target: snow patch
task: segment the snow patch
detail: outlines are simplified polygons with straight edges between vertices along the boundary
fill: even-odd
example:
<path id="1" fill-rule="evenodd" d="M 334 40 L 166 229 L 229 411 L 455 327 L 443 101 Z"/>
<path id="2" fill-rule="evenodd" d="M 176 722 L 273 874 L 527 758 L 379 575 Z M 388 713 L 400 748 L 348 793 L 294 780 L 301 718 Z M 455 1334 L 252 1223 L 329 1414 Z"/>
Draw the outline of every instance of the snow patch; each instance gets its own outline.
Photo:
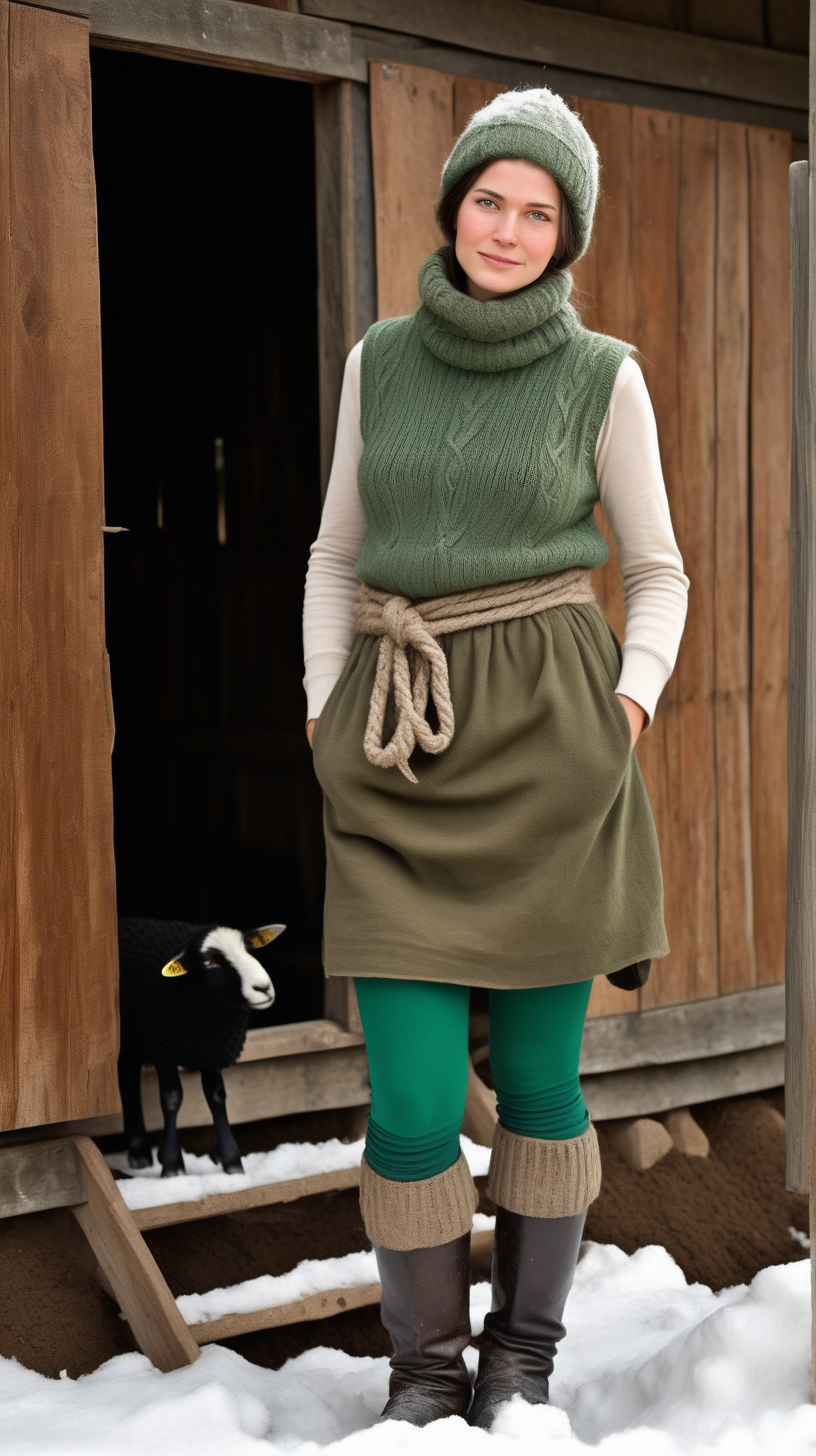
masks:
<path id="1" fill-rule="evenodd" d="M 550 1407 L 529 1407 L 517 1398 L 502 1411 L 490 1437 L 454 1417 L 421 1430 L 400 1423 L 372 1429 L 387 1395 L 388 1365 L 386 1359 L 355 1358 L 327 1348 L 312 1349 L 275 1372 L 255 1366 L 218 1344 L 205 1347 L 196 1365 L 166 1375 L 159 1372 L 140 1354 L 121 1355 L 80 1380 L 48 1380 L 9 1360 L 0 1360 L 0 1425 L 3 1456 L 219 1456 L 378 1456 L 396 1451 L 423 1456 L 575 1456 L 812 1456 L 816 1449 L 816 1412 L 810 1392 L 810 1270 L 808 1260 L 762 1270 L 752 1283 L 715 1294 L 705 1286 L 689 1284 L 665 1250 L 651 1246 L 629 1257 L 613 1246 L 585 1245 L 567 1310 L 568 1333 L 557 1356 Z M 475 1331 L 490 1298 L 486 1283 L 471 1291 Z M 469 1349 L 467 1363 L 474 1370 L 477 1352 Z"/>
<path id="2" fill-rule="evenodd" d="M 126 1204 L 132 1211 L 180 1202 L 193 1202 L 213 1194 L 234 1193 L 251 1188 L 359 1166 L 364 1148 L 364 1140 L 344 1144 L 335 1138 L 322 1143 L 286 1143 L 269 1152 L 248 1154 L 243 1159 L 245 1174 L 226 1174 L 211 1157 L 184 1153 L 185 1174 L 164 1180 L 154 1149 L 152 1167 L 119 1180 L 118 1186 Z M 462 1149 L 474 1176 L 486 1175 L 489 1165 L 490 1149 L 461 1138 Z M 131 1174 L 127 1154 L 123 1152 L 106 1156 L 112 1171 Z"/>

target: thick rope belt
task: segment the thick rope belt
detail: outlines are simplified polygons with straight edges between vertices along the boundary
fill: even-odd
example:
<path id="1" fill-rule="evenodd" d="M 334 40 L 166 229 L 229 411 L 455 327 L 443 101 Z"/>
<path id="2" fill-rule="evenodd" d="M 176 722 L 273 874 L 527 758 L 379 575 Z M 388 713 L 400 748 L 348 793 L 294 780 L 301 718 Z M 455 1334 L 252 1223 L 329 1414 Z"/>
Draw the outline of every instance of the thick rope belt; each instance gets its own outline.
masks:
<path id="1" fill-rule="evenodd" d="M 364 742 L 365 755 L 374 766 L 386 768 L 396 766 L 411 783 L 418 782 L 408 763 L 415 746 L 433 755 L 443 752 L 453 739 L 455 726 L 446 656 L 438 638 L 461 630 L 529 616 L 556 606 L 594 603 L 596 599 L 589 570 L 576 568 L 549 575 L 417 601 L 361 583 L 356 608 L 355 629 L 381 638 Z M 388 744 L 383 743 L 386 709 L 392 692 L 397 723 Z M 429 694 L 438 718 L 438 731 L 434 733 L 427 719 Z"/>

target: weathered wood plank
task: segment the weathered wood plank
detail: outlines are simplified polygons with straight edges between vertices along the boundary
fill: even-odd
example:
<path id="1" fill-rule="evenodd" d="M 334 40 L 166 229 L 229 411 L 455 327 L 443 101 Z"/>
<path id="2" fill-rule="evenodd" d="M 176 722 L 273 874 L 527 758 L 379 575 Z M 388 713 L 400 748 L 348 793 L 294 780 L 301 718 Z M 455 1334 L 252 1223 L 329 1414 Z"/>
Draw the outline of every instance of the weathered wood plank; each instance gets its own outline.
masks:
<path id="1" fill-rule="evenodd" d="M 276 1059 L 241 1062 L 223 1072 L 230 1120 L 235 1124 L 294 1113 L 364 1105 L 371 1101 L 367 1057 L 364 1045 L 354 1045 L 318 1053 L 293 1054 Z M 199 1074 L 183 1071 L 181 1075 L 184 1098 L 178 1119 L 179 1127 L 208 1126 L 212 1120 L 201 1087 Z M 157 1078 L 153 1068 L 144 1068 L 142 1075 L 142 1091 L 146 1128 L 152 1132 L 163 1126 Z"/>
<path id="2" fill-rule="evenodd" d="M 789 233 L 787 198 L 792 144 L 788 133 L 749 127 L 751 299 L 751 775 L 754 930 L 758 984 L 771 984 L 784 979 L 784 959 L 787 825 L 787 670 L 790 611 L 789 516 L 791 373 Z"/>
<path id="3" fill-rule="evenodd" d="M 636 282 L 632 339 L 636 345 L 656 414 L 662 460 L 670 505 L 679 487 L 678 350 L 679 306 L 678 274 L 681 119 L 674 115 L 632 108 L 632 213 L 631 236 L 632 270 Z M 686 865 L 676 826 L 678 796 L 675 729 L 670 720 L 675 711 L 673 682 L 668 683 L 653 723 L 636 748 L 655 816 L 663 866 L 665 913 L 670 947 L 674 945 L 685 913 L 683 886 Z M 659 963 L 640 995 L 641 1007 L 684 1001 L 688 995 L 688 970 L 678 955 L 670 955 Z"/>
<path id="4" fill-rule="evenodd" d="M 452 45 L 463 44 L 492 56 L 518 57 L 541 63 L 725 96 L 743 97 L 776 105 L 807 106 L 807 59 L 746 44 L 711 39 L 520 0 L 503 0 L 499 8 L 489 0 L 301 0 L 303 12 L 427 38 Z"/>
<path id="5" fill-rule="evenodd" d="M 716 293 L 716 388 L 717 410 L 716 444 L 715 571 L 715 715 L 718 827 L 718 875 L 720 991 L 726 992 L 756 985 L 751 852 L 750 675 L 749 368 L 750 364 L 749 184 L 746 128 L 723 122 L 718 127 L 717 260 Z"/>
<path id="6" fill-rule="evenodd" d="M 362 1039 L 362 1028 L 357 997 L 353 979 L 344 977 L 326 977 L 324 984 L 324 1012 L 326 1017 L 348 1033 Z"/>
<path id="7" fill-rule="evenodd" d="M 12 1217 L 25 1213 L 78 1204 L 86 1199 L 79 1159 L 74 1142 L 66 1139 L 0 1150 L 0 1218 Z"/>
<path id="8" fill-rule="evenodd" d="M 687 621 L 675 671 L 658 713 L 668 712 L 667 742 L 672 764 L 672 818 L 668 832 L 675 843 L 666 867 L 676 878 L 668 898 L 671 963 L 681 970 L 682 999 L 716 996 L 718 990 L 717 819 L 714 722 L 715 446 L 715 325 L 717 130 L 714 122 L 685 117 L 680 122 L 677 397 L 674 406 L 679 428 L 676 460 L 664 457 L 674 529 L 692 585 Z M 661 847 L 665 856 L 669 850 L 667 830 L 661 825 Z"/>
<path id="9" fill-rule="evenodd" d="M 418 304 L 416 279 L 420 263 L 441 241 L 434 219 L 434 205 L 442 164 L 454 141 L 453 77 L 416 67 L 375 60 L 370 65 L 372 148 L 375 202 L 378 318 L 409 315 Z"/>
<path id="10" fill-rule="evenodd" d="M 121 1195 L 100 1151 L 88 1138 L 80 1137 L 74 1140 L 84 1183 L 86 1202 L 74 1207 L 73 1213 L 89 1241 L 105 1279 L 130 1325 L 139 1347 L 158 1369 L 167 1371 L 191 1364 L 198 1358 L 199 1350 L 183 1319 L 164 1279 L 122 1199 Z"/>
<path id="11" fill-rule="evenodd" d="M 334 79 L 366 80 L 365 63 L 352 58 L 351 31 L 347 25 L 232 0 L 107 0 L 42 0 L 42 8 L 79 15 L 88 19 L 93 40 L 120 49 L 310 81 Z"/>
<path id="12" fill-rule="evenodd" d="M 584 1077 L 581 1084 L 586 1104 L 593 1119 L 597 1121 L 621 1117 L 644 1116 L 717 1099 L 744 1095 L 781 1086 L 784 1078 L 784 1048 L 781 1044 L 732 1055 Z"/>
<path id="13" fill-rule="evenodd" d="M 454 134 L 457 138 L 464 129 L 473 114 L 509 87 L 494 82 L 467 77 L 455 77 L 454 82 Z"/>
<path id="14" fill-rule="evenodd" d="M 8 391 L 2 438 L 3 514 L 0 620 L 3 624 L 0 746 L 3 798 L 11 833 L 2 868 L 4 1075 L 0 1087 L 0 1128 L 19 1128 L 112 1112 L 118 1104 L 115 1066 L 118 1040 L 116 914 L 103 595 L 103 494 L 99 293 L 87 22 L 12 4 L 2 67 L 9 185 L 0 222 L 8 263 Z"/>
<path id="15" fill-rule="evenodd" d="M 194 1201 L 178 1202 L 131 1211 L 137 1229 L 145 1230 L 194 1221 L 237 1211 L 295 1201 L 300 1198 L 331 1191 L 359 1186 L 359 1166 L 226 1193 L 209 1195 Z"/>
<path id="16" fill-rule="evenodd" d="M 786 986 L 787 1187 L 793 1192 L 810 1193 L 814 1102 L 816 1098 L 816 899 L 812 890 L 816 880 L 816 664 L 812 647 L 816 639 L 816 466 L 813 437 L 813 407 L 809 381 L 809 363 L 816 340 L 814 313 L 816 275 L 809 282 L 808 163 L 800 160 L 790 169 L 791 301 L 793 377 L 793 412 L 790 562 L 791 566 L 789 686 L 788 691 L 788 867 L 785 982 Z"/>
<path id="17" fill-rule="evenodd" d="M 569 96 L 564 99 L 581 115 L 600 152 L 603 180 L 590 250 L 574 269 L 575 302 L 587 327 L 622 338 L 634 337 L 634 285 L 631 248 L 632 205 L 631 184 L 632 114 L 631 107 Z M 610 552 L 608 563 L 594 574 L 594 584 L 602 610 L 619 640 L 624 640 L 625 612 L 616 541 L 601 505 L 596 506 L 596 520 Z M 640 993 L 624 992 L 602 977 L 594 981 L 587 1013 L 589 1019 L 638 1010 Z"/>
<path id="18" fill-rule="evenodd" d="M 248 1032 L 244 1048 L 239 1059 L 240 1063 L 269 1058 L 286 1057 L 296 1054 L 320 1052 L 346 1047 L 364 1045 L 364 1039 L 361 1031 L 347 1031 L 334 1020 L 312 1020 L 274 1027 L 254 1028 Z"/>
<path id="19" fill-rule="evenodd" d="M 330 471 L 346 355 L 376 317 L 373 265 L 374 249 L 373 202 L 367 93 L 363 87 L 351 81 L 339 81 L 314 88 L 317 247 L 318 253 L 318 331 L 322 486 L 325 491 Z"/>
<path id="20" fill-rule="evenodd" d="M 784 1040 L 785 1014 L 784 987 L 770 986 L 713 998 L 597 1019 L 587 1023 L 581 1052 L 580 1073 L 584 1075 L 695 1060 L 746 1051 L 779 1044 Z"/>
<path id="21" fill-rule="evenodd" d="M 312 1320 L 330 1317 L 357 1308 L 380 1303 L 382 1286 L 375 1284 L 339 1289 L 312 1295 L 300 1301 L 251 1312 L 226 1315 L 216 1320 L 189 1326 L 190 1334 L 199 1346 L 263 1329 L 279 1327 Z"/>

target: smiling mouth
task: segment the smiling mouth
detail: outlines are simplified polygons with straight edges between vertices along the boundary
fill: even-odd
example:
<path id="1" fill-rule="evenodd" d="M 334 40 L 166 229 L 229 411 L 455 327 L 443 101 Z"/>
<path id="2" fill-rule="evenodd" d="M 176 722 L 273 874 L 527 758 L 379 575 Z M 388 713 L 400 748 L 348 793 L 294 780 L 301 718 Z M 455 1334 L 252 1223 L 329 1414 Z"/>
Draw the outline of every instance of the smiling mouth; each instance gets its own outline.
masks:
<path id="1" fill-rule="evenodd" d="M 507 267 L 512 267 L 519 266 L 519 261 L 505 257 L 480 252 L 479 255 L 489 261 Z"/>

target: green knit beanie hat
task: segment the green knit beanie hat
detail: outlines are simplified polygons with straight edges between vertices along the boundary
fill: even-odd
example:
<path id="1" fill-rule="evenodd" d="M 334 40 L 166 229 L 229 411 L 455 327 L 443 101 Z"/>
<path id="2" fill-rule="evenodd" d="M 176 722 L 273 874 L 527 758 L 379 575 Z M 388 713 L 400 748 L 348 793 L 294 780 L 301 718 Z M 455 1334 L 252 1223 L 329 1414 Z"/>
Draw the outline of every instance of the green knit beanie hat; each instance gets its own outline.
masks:
<path id="1" fill-rule="evenodd" d="M 473 115 L 444 164 L 437 206 L 454 185 L 472 168 L 505 158 L 520 159 L 544 168 L 559 185 L 570 207 L 577 237 L 577 256 L 582 256 L 589 244 L 597 196 L 599 167 L 597 149 L 579 118 L 556 93 L 544 87 L 501 93 Z"/>

